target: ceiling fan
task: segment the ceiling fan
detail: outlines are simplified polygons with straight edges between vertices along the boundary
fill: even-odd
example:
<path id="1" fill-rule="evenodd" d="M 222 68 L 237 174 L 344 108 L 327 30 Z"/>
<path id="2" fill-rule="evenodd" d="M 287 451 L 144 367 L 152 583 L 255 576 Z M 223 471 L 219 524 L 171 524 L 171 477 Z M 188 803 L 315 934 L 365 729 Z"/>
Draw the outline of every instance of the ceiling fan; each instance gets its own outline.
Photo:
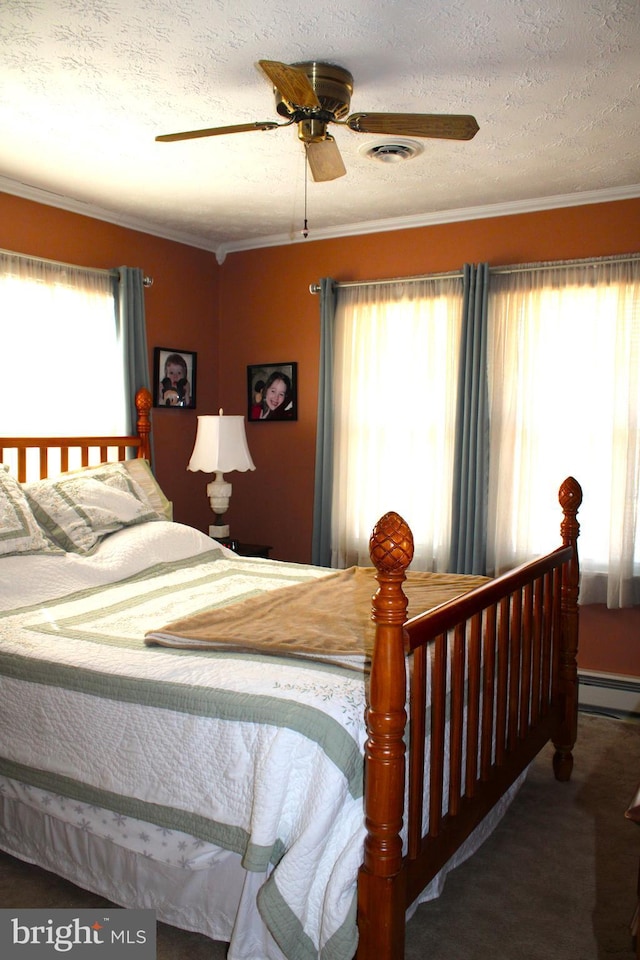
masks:
<path id="1" fill-rule="evenodd" d="M 330 123 L 340 124 L 358 133 L 439 139 L 470 140 L 479 129 L 476 119 L 471 115 L 392 113 L 355 113 L 348 115 L 353 87 L 353 76 L 341 66 L 314 61 L 290 64 L 261 59 L 258 64 L 273 85 L 277 112 L 285 121 L 260 121 L 157 136 L 156 141 L 167 142 L 259 130 L 263 131 L 298 124 L 298 138 L 305 144 L 310 171 L 315 181 L 329 181 L 345 175 L 346 170 L 335 139 L 326 129 Z"/>

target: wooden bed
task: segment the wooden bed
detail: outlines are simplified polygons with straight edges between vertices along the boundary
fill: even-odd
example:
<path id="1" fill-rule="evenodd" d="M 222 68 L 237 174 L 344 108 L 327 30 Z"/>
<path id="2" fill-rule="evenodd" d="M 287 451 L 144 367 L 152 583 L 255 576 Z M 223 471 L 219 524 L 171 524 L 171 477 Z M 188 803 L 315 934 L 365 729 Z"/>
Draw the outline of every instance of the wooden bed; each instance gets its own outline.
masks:
<path id="1" fill-rule="evenodd" d="M 371 535 L 371 558 L 378 585 L 371 604 L 377 632 L 369 682 L 364 777 L 365 846 L 358 878 L 358 960 L 396 960 L 404 955 L 406 913 L 422 891 L 550 740 L 555 744 L 554 771 L 558 781 L 571 776 L 577 721 L 578 564 L 577 545 L 579 526 L 576 517 L 582 495 L 578 481 L 568 477 L 560 486 L 561 545 L 555 550 L 422 615 L 407 620 L 407 600 L 402 588 L 414 549 L 411 531 L 396 513 L 385 514 Z M 0 439 L 0 460 L 9 449 L 18 449 L 18 479 L 25 481 L 26 448 L 38 448 L 40 477 L 47 477 L 49 447 L 63 447 L 62 463 L 65 470 L 69 448 L 81 447 L 83 464 L 89 463 L 89 448 L 105 463 L 115 446 L 121 459 L 133 447 L 138 457 L 149 458 L 151 396 L 141 389 L 136 396 L 138 419 L 136 436 L 103 438 Z M 430 750 L 425 755 L 426 728 L 430 728 Z"/>

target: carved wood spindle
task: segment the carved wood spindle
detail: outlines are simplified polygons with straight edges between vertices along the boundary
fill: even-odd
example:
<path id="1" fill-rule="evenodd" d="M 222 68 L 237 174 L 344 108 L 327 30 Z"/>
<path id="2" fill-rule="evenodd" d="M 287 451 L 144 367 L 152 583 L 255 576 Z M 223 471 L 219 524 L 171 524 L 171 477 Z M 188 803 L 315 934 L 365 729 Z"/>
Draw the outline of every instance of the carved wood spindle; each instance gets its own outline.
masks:
<path id="1" fill-rule="evenodd" d="M 576 517 L 582 501 L 582 490 L 580 484 L 572 477 L 568 477 L 559 489 L 559 500 L 563 513 L 561 532 L 563 546 L 573 546 L 573 559 L 563 567 L 561 594 L 561 624 L 559 678 L 560 682 L 560 695 L 563 701 L 562 719 L 553 741 L 556 749 L 553 760 L 554 773 L 558 780 L 565 781 L 570 778 L 573 765 L 572 752 L 577 736 L 578 694 L 577 660 L 579 615 L 578 604 L 579 582 L 579 563 L 577 545 L 580 527 Z"/>
<path id="2" fill-rule="evenodd" d="M 405 521 L 397 513 L 387 513 L 375 526 L 370 541 L 370 554 L 379 586 L 372 602 L 372 617 L 376 625 L 376 638 L 371 669 L 367 725 L 368 737 L 365 747 L 365 824 L 367 831 L 359 892 L 359 953 L 383 960 L 404 956 L 404 895 L 402 865 L 402 831 L 405 769 L 406 681 L 404 624 L 407 610 L 407 599 L 402 589 L 405 573 L 413 557 L 413 538 Z"/>
<path id="3" fill-rule="evenodd" d="M 150 416 L 150 412 L 152 404 L 152 396 L 148 389 L 143 387 L 136 392 L 135 399 L 135 403 L 138 417 L 136 426 L 138 435 L 141 439 L 141 443 L 138 449 L 138 458 L 144 458 L 150 461 L 151 457 L 150 444 L 150 433 L 151 429 Z"/>

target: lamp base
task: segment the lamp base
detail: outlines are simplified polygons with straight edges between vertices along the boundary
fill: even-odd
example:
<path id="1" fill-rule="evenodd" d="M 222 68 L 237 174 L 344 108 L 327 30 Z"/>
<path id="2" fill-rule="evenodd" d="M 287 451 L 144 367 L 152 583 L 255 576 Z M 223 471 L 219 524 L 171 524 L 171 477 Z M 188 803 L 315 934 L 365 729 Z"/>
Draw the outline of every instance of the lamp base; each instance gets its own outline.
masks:
<path id="1" fill-rule="evenodd" d="M 216 539 L 223 539 L 229 537 L 229 525 L 217 525 L 213 524 L 209 526 L 209 536 Z"/>

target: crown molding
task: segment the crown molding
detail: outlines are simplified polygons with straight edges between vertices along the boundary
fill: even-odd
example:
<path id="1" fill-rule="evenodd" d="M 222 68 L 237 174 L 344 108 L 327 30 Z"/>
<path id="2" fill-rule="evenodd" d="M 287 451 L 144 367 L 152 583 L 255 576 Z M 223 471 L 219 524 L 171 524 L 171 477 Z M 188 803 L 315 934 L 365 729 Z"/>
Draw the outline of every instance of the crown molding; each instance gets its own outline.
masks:
<path id="1" fill-rule="evenodd" d="M 200 236 L 167 229 L 156 223 L 132 217 L 123 216 L 95 205 L 8 178 L 0 176 L 0 191 L 11 195 L 75 213 L 132 230 L 212 252 L 216 252 L 217 244 L 205 240 Z"/>
<path id="2" fill-rule="evenodd" d="M 216 250 L 217 261 L 221 264 L 229 253 L 273 246 L 298 243 L 303 244 L 323 240 L 416 228 L 470 220 L 483 219 L 555 209 L 638 198 L 640 194 L 640 183 L 627 186 L 540 198 L 484 205 L 381 220 L 376 220 L 335 227 L 312 230 L 313 236 L 308 237 L 285 235 L 266 237 L 228 244 L 221 244 Z"/>
<path id="3" fill-rule="evenodd" d="M 200 236 L 164 228 L 160 225 L 144 220 L 119 215 L 98 206 L 0 176 L 0 191 L 120 226 L 126 228 L 215 253 L 217 262 L 221 265 L 230 253 L 283 245 L 308 244 L 316 241 L 417 228 L 456 222 L 491 218 L 568 207 L 640 198 L 640 184 L 547 197 L 477 206 L 402 217 L 368 221 L 313 230 L 311 237 L 293 236 L 289 233 L 220 244 L 208 242 Z"/>

